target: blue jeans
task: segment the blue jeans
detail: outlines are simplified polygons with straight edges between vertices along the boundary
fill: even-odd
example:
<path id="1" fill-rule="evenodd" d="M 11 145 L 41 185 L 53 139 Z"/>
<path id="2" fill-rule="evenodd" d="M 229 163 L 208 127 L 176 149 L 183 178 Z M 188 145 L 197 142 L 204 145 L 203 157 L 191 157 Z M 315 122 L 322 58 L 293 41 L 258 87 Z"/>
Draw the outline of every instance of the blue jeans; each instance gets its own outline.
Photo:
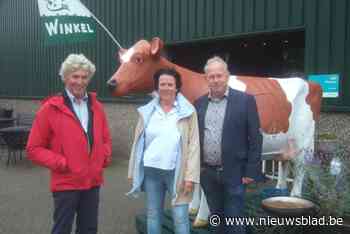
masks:
<path id="1" fill-rule="evenodd" d="M 174 195 L 173 186 L 175 174 L 174 170 L 163 170 L 149 167 L 145 167 L 144 187 L 146 192 L 147 214 L 147 234 L 161 234 L 161 229 L 163 212 L 166 190 L 171 197 Z M 189 234 L 190 232 L 189 216 L 188 211 L 188 204 L 172 206 L 172 214 L 174 222 L 175 232 L 177 234 Z"/>
<path id="2" fill-rule="evenodd" d="M 223 179 L 223 171 L 210 168 L 206 168 L 201 171 L 200 183 L 206 196 L 207 201 L 210 211 L 211 215 L 219 215 L 223 221 L 225 217 L 244 217 L 244 204 L 245 186 L 242 184 L 234 185 L 226 184 Z M 237 225 L 233 226 L 221 225 L 218 227 L 210 227 L 211 231 L 217 234 L 246 234 L 245 225 Z M 222 224 L 225 222 L 220 222 Z"/>

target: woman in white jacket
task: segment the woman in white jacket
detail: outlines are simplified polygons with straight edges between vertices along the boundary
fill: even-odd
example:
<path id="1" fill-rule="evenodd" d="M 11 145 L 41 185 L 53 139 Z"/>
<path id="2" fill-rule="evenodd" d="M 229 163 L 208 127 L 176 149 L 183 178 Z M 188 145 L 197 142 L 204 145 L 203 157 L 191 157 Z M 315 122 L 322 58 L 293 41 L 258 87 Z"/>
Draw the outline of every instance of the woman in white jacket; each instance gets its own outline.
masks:
<path id="1" fill-rule="evenodd" d="M 135 132 L 135 136 L 129 163 L 129 171 L 128 176 L 132 181 L 132 189 L 128 194 L 136 195 L 140 191 L 146 191 L 147 219 L 147 225 L 148 233 L 153 234 L 161 233 L 162 216 L 164 204 L 165 193 L 167 192 L 171 197 L 173 218 L 175 225 L 175 233 L 182 234 L 190 233 L 190 227 L 188 213 L 188 203 L 191 202 L 194 183 L 199 183 L 200 171 L 200 155 L 197 116 L 194 108 L 183 95 L 179 92 L 181 87 L 181 78 L 178 72 L 173 69 L 159 69 L 154 76 L 154 86 L 158 94 L 153 100 L 138 109 L 139 115 L 139 120 Z"/>

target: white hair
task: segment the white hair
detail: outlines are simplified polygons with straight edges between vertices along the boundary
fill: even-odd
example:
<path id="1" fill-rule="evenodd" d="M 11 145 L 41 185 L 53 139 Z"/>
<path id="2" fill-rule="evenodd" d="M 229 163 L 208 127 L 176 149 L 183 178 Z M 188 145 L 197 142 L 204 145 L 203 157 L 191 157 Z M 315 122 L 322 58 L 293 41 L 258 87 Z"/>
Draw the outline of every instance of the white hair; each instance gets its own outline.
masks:
<path id="1" fill-rule="evenodd" d="M 227 63 L 220 57 L 219 56 L 215 56 L 211 58 L 207 60 L 207 61 L 204 67 L 204 72 L 207 73 L 208 67 L 211 64 L 216 62 L 217 63 L 221 63 L 224 67 L 225 71 L 229 74 L 228 67 Z"/>
<path id="2" fill-rule="evenodd" d="M 59 72 L 59 76 L 60 75 L 62 80 L 64 80 L 67 75 L 71 73 L 79 70 L 83 70 L 87 72 L 88 72 L 88 78 L 90 79 L 94 74 L 96 70 L 96 68 L 94 64 L 82 54 L 70 54 L 64 61 L 61 65 Z"/>

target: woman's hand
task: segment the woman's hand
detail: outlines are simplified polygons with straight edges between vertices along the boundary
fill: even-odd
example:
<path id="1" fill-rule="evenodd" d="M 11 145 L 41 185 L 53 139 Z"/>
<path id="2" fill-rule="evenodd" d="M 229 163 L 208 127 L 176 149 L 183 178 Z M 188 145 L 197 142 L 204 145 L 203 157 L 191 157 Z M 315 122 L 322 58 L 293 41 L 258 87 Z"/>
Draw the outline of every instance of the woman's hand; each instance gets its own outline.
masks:
<path id="1" fill-rule="evenodd" d="M 184 193 L 187 194 L 192 193 L 193 189 L 193 182 L 191 181 L 185 181 L 184 186 Z"/>
<path id="2" fill-rule="evenodd" d="M 103 168 L 107 168 L 111 163 L 112 161 L 112 157 L 110 156 L 106 156 L 103 164 Z"/>
<path id="3" fill-rule="evenodd" d="M 129 185 L 131 185 L 132 187 L 133 183 L 133 178 L 128 177 L 128 181 Z"/>

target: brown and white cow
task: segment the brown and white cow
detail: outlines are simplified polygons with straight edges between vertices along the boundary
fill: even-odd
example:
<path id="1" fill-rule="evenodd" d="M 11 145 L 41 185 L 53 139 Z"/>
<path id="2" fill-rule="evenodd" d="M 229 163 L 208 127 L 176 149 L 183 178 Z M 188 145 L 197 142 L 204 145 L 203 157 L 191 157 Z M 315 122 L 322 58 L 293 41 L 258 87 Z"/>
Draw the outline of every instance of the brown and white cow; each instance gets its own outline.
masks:
<path id="1" fill-rule="evenodd" d="M 321 87 L 317 84 L 306 81 L 300 78 L 288 78 L 282 79 L 263 77 L 231 76 L 229 83 L 231 88 L 243 91 L 255 96 L 257 104 L 263 135 L 263 156 L 276 155 L 291 156 L 294 161 L 294 174 L 295 176 L 291 196 L 299 196 L 301 192 L 302 181 L 304 173 L 304 157 L 306 152 L 313 152 L 314 146 L 314 142 L 315 122 L 319 119 L 322 92 Z M 172 63 L 160 55 L 164 43 L 158 38 L 153 38 L 150 42 L 143 40 L 138 41 L 134 46 L 127 50 L 120 51 L 120 59 L 121 65 L 108 82 L 114 96 L 123 96 L 131 93 L 150 92 L 154 91 L 152 77 L 156 70 L 167 67 L 173 67 L 181 74 L 183 85 L 181 91 L 192 103 L 199 97 L 208 92 L 208 84 L 203 74 L 197 73 Z M 276 187 L 281 188 L 286 188 L 286 183 L 288 171 L 287 168 L 280 168 Z M 207 215 L 200 212 L 201 219 L 206 219 Z"/>

